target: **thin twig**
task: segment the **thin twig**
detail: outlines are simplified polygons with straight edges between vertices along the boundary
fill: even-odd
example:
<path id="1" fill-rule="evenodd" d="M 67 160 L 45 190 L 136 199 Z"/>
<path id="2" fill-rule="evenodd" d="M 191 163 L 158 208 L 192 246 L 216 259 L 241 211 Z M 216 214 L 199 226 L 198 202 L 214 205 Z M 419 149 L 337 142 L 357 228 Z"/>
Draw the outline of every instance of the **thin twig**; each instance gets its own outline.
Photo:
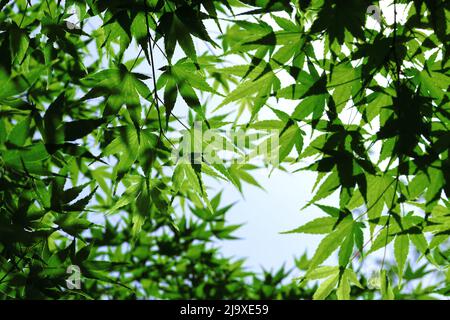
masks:
<path id="1" fill-rule="evenodd" d="M 398 27 L 397 16 L 397 2 L 398 1 L 394 0 L 394 30 L 392 48 L 394 54 L 396 66 L 396 75 L 397 87 L 400 83 L 401 65 L 401 64 L 398 57 L 396 45 L 397 45 L 397 31 Z"/>
<path id="2" fill-rule="evenodd" d="M 152 73 L 152 77 L 154 89 L 155 106 L 157 110 L 159 126 L 159 131 L 160 133 L 159 140 L 160 142 L 161 135 L 163 130 L 159 106 L 159 100 L 157 90 L 156 75 L 154 59 L 152 44 L 152 38 L 150 34 L 150 28 L 148 18 L 148 10 L 146 1 L 144 1 L 146 13 L 145 14 L 146 25 L 148 40 L 151 64 Z M 151 109 L 151 105 L 150 107 L 143 122 L 142 126 L 142 128 L 147 119 Z"/>

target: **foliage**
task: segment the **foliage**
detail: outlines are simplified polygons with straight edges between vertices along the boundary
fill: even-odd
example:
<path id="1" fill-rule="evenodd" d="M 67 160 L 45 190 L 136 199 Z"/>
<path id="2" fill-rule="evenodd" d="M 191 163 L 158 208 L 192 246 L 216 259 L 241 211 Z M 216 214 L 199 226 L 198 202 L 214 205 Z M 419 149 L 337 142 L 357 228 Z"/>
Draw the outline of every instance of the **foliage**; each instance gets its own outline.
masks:
<path id="1" fill-rule="evenodd" d="M 29 1 L 0 1 L 0 292 L 3 298 L 224 298 L 322 298 L 426 298 L 449 295 L 450 173 L 449 30 L 450 4 L 443 0 L 394 1 L 382 11 L 393 10 L 393 22 L 382 16 L 379 25 L 368 22 L 367 8 L 372 5 L 386 5 L 386 1 L 302 1 L 237 0 Z M 325 215 L 289 232 L 324 235 L 312 258 L 303 257 L 296 263 L 302 275 L 298 283 L 286 283 L 287 271 L 248 273 L 242 261 L 222 256 L 215 240 L 232 239 L 237 226 L 227 224 L 225 215 L 231 206 L 220 206 L 220 195 L 208 194 L 208 179 L 230 182 L 243 193 L 243 182 L 259 186 L 251 174 L 257 165 L 210 163 L 176 163 L 170 153 L 184 142 L 175 136 L 180 126 L 192 130 L 199 121 L 203 129 L 279 129 L 279 167 L 267 160 L 268 169 L 318 172 L 315 193 L 301 212 L 315 204 Z M 384 251 L 378 276 L 370 278 L 361 269 L 364 260 L 379 249 Z M 66 289 L 67 266 L 79 265 L 84 279 L 82 290 Z M 435 280 L 431 285 L 419 283 L 430 273 Z M 327 265 L 333 253 L 337 252 L 337 266 Z M 393 252 L 395 263 L 385 258 L 387 250 Z M 268 110 L 274 114 L 270 119 L 264 118 Z M 337 195 L 339 200 L 329 203 Z"/>

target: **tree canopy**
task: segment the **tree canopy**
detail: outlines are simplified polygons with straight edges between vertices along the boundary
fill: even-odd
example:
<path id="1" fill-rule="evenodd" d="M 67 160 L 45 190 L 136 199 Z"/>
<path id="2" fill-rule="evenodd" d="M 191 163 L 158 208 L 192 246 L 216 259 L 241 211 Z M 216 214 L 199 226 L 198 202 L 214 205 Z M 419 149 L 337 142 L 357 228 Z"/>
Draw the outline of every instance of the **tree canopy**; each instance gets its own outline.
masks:
<path id="1" fill-rule="evenodd" d="M 5 299 L 129 299 L 141 298 L 256 299 L 407 299 L 450 296 L 450 161 L 449 38 L 450 2 L 442 0 L 404 0 L 382 1 L 356 0 L 168 0 L 79 0 L 14 1 L 2 0 L 0 6 L 0 296 Z M 301 253 L 295 263 L 302 277 L 291 280 L 289 270 L 253 272 L 245 268 L 245 261 L 222 255 L 218 241 L 233 240 L 240 225 L 229 224 L 225 215 L 233 205 L 221 203 L 221 193 L 211 189 L 207 182 L 216 180 L 245 194 L 245 184 L 261 187 L 251 173 L 258 169 L 290 171 L 300 179 L 305 170 L 318 173 L 311 199 L 299 209 L 304 216 L 315 205 L 324 215 L 284 232 L 324 235 L 312 256 Z M 376 275 L 368 276 L 363 262 L 378 251 L 384 253 Z M 67 287 L 68 270 L 75 265 L 82 276 L 81 289 Z M 394 260 L 386 259 L 386 251 L 393 251 Z"/>

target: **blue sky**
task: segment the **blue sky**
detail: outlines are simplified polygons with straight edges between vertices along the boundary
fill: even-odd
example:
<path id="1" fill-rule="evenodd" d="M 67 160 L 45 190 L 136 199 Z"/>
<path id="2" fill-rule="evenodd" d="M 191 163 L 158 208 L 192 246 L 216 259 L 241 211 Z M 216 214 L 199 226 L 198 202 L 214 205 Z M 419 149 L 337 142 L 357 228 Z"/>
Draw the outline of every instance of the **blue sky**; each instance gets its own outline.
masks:
<path id="1" fill-rule="evenodd" d="M 246 223 L 236 233 L 240 240 L 222 242 L 223 254 L 238 257 L 247 257 L 247 266 L 254 270 L 259 270 L 261 266 L 267 269 L 281 267 L 284 263 L 289 267 L 293 267 L 294 257 L 298 257 L 307 250 L 311 255 L 320 240 L 320 236 L 300 234 L 280 234 L 280 232 L 293 229 L 320 215 L 320 211 L 315 207 L 311 206 L 303 211 L 299 209 L 306 204 L 311 195 L 311 190 L 315 179 L 313 173 L 305 172 L 294 174 L 285 173 L 279 170 L 274 171 L 269 178 L 267 169 L 262 169 L 255 172 L 254 176 L 265 190 L 249 185 L 245 185 L 243 193 L 245 198 L 231 185 L 215 186 L 224 189 L 222 200 L 224 204 L 238 201 L 229 212 L 228 216 L 230 223 Z"/>

